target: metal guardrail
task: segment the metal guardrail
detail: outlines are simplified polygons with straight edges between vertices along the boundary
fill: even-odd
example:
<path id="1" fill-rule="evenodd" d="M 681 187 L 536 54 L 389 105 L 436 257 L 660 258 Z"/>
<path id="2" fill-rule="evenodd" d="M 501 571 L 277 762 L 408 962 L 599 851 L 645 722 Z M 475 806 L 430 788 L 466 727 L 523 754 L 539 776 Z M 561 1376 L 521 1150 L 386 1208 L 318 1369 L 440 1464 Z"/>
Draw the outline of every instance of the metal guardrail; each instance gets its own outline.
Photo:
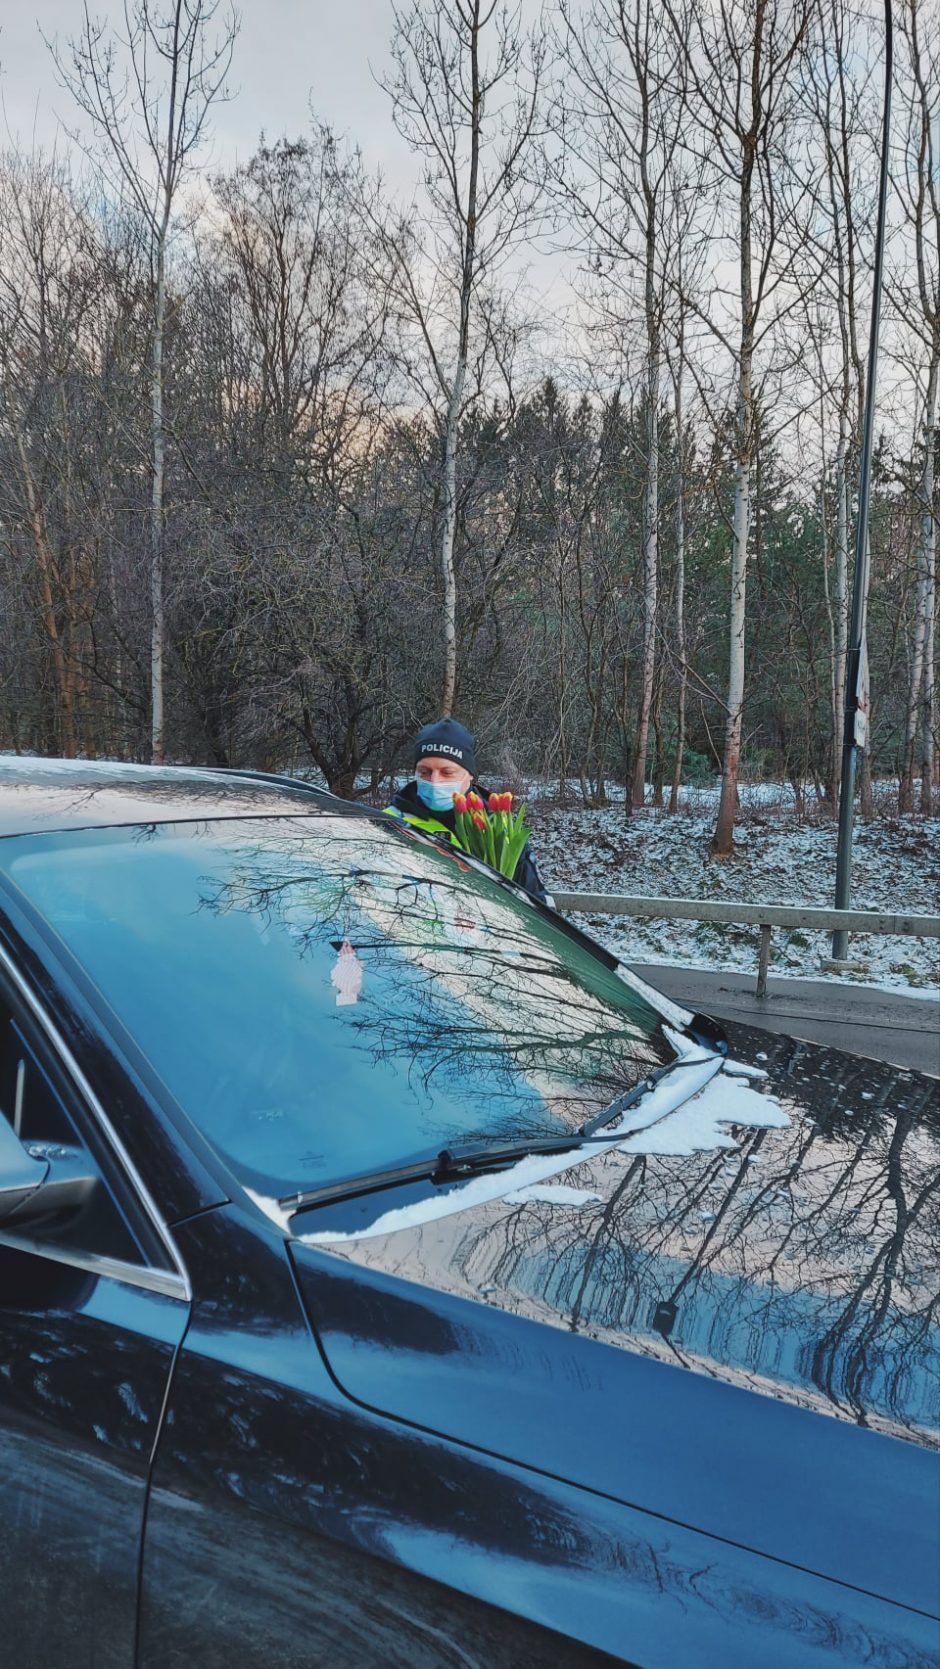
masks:
<path id="1" fill-rule="evenodd" d="M 722 900 L 670 899 L 633 895 L 556 892 L 552 896 L 557 909 L 576 913 L 617 915 L 648 919 L 680 919 L 731 925 L 757 925 L 760 930 L 757 978 L 757 997 L 766 997 L 772 929 L 786 927 L 831 932 L 840 929 L 856 934 L 940 938 L 940 916 L 769 904 Z"/>

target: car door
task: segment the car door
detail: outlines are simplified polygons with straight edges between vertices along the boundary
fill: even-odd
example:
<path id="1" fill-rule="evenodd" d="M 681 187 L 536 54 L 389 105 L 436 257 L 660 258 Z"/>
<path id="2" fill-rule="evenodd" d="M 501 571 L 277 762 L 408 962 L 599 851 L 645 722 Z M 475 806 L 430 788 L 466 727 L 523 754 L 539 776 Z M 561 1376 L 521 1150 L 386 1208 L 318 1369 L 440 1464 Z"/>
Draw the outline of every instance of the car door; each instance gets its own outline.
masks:
<path id="1" fill-rule="evenodd" d="M 0 1218 L 0 1601 L 4 1660 L 22 1669 L 130 1669 L 134 1662 L 140 1556 L 149 1466 L 189 1305 L 185 1274 L 144 1190 L 54 1028 L 0 956 L 0 1111 L 30 1159 L 77 1160 L 94 1184 L 85 1204 L 39 1219 Z"/>

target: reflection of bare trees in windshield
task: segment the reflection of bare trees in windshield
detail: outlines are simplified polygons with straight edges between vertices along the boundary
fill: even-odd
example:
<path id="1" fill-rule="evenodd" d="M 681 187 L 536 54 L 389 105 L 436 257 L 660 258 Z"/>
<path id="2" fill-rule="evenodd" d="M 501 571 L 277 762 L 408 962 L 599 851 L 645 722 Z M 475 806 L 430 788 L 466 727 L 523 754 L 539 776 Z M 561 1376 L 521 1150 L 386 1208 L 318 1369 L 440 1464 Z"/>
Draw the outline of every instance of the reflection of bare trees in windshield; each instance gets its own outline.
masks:
<path id="1" fill-rule="evenodd" d="M 792 1112 L 789 1129 L 739 1135 L 740 1147 L 680 1158 L 614 1152 L 586 1158 L 569 1178 L 586 1192 L 576 1211 L 536 1202 L 518 1206 L 499 1202 L 455 1217 L 417 1238 L 411 1255 L 396 1235 L 396 1268 L 428 1282 L 477 1294 L 561 1326 L 694 1368 L 903 1435 L 936 1429 L 940 1412 L 940 1311 L 935 1252 L 940 1232 L 940 1085 L 893 1069 L 780 1037 L 771 1046 L 771 1087 Z M 383 1241 L 364 1241 L 348 1254 L 367 1262 L 383 1262 Z"/>
<path id="2" fill-rule="evenodd" d="M 413 855 L 368 825 L 342 825 L 335 840 L 317 842 L 315 866 L 298 834 L 266 830 L 254 846 L 239 844 L 224 880 L 204 881 L 200 907 L 220 915 L 235 910 L 254 916 L 261 931 L 284 933 L 301 959 L 348 950 L 361 966 L 354 1001 L 344 1004 L 343 1022 L 375 1064 L 396 1061 L 428 1092 L 442 1075 L 459 1078 L 467 1090 L 468 1135 L 493 1134 L 495 1102 L 504 1097 L 514 1134 L 519 1134 L 519 1083 L 524 1078 L 564 1123 L 579 1123 L 661 1065 L 668 1052 L 660 1037 L 650 1036 L 649 1011 L 642 999 L 601 964 L 581 969 L 547 931 L 539 938 L 528 910 L 504 901 L 474 875 L 464 876 L 430 853 L 422 875 L 401 872 Z M 486 1093 L 485 1130 L 474 1129 L 474 1084 Z M 545 1129 L 544 1109 L 532 1129 Z"/>

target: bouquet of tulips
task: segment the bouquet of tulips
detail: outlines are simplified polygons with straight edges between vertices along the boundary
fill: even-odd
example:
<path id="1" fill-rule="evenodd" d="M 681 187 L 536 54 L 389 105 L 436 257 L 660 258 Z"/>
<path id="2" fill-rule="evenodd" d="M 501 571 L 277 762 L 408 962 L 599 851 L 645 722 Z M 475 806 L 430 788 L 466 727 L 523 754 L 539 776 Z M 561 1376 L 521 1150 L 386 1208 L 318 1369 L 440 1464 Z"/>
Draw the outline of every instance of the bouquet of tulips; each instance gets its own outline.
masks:
<path id="1" fill-rule="evenodd" d="M 490 793 L 485 803 L 479 794 L 471 791 L 467 795 L 455 794 L 453 803 L 455 814 L 455 832 L 463 849 L 486 862 L 491 867 L 510 879 L 514 876 L 519 859 L 531 832 L 525 822 L 525 805 L 521 804 L 517 811 L 513 812 L 513 796 L 511 792 Z"/>

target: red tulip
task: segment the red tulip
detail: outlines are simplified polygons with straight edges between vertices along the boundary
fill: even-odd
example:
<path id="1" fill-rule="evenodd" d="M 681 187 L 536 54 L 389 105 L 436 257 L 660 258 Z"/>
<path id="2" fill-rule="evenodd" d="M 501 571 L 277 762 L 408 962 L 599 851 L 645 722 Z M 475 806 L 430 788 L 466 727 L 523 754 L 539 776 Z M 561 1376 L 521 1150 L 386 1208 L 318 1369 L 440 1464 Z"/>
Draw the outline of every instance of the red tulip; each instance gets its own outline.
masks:
<path id="1" fill-rule="evenodd" d="M 468 808 L 472 811 L 483 811 L 483 802 L 479 795 L 471 791 L 466 797 Z"/>
<path id="2" fill-rule="evenodd" d="M 498 812 L 503 809 L 502 802 L 503 798 L 502 794 L 496 793 L 490 793 L 487 802 L 488 809 L 492 812 Z"/>
<path id="3" fill-rule="evenodd" d="M 511 792 L 505 792 L 500 796 L 501 802 L 500 810 L 509 812 L 512 806 L 513 796 Z"/>
<path id="4" fill-rule="evenodd" d="M 463 814 L 467 812 L 468 808 L 468 804 L 467 797 L 460 793 L 455 793 L 453 799 L 453 806 L 456 813 Z"/>
<path id="5" fill-rule="evenodd" d="M 479 830 L 484 830 L 486 826 L 486 821 L 485 817 L 481 811 L 474 810 L 472 814 L 472 824 Z"/>

